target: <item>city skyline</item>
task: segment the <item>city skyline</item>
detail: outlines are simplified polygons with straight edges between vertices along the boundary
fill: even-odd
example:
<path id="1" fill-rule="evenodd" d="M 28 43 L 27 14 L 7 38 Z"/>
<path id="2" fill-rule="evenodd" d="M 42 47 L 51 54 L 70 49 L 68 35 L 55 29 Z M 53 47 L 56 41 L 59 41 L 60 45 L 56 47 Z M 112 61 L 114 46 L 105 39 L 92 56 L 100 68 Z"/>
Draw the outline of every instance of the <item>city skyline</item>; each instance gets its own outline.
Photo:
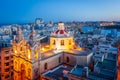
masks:
<path id="1" fill-rule="evenodd" d="M 5 1 L 1 0 L 0 3 L 0 11 L 1 9 L 0 16 L 0 23 L 21 23 L 25 22 L 25 23 L 29 22 L 33 22 L 35 18 L 42 18 L 46 21 L 47 21 L 51 20 L 56 22 L 59 21 L 120 21 L 120 4 L 119 6 L 120 1 L 118 0 L 30 0 L 32 1 L 27 0 L 23 1 L 25 0 L 15 1 L 17 0 L 8 1 L 10 0 Z"/>

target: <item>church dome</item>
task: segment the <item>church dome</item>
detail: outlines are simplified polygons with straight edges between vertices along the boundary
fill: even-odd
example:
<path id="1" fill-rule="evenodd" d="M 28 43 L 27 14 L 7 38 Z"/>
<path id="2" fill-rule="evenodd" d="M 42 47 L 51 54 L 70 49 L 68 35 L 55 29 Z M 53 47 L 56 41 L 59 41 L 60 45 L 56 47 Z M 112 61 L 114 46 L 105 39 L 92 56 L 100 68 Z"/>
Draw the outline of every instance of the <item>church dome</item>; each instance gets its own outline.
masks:
<path id="1" fill-rule="evenodd" d="M 65 30 L 64 23 L 63 22 L 60 22 L 58 23 L 58 27 L 57 31 L 54 32 L 54 34 L 65 34 L 69 33 Z"/>
<path id="2" fill-rule="evenodd" d="M 58 30 L 54 33 L 57 34 L 64 34 L 69 33 L 65 30 Z"/>

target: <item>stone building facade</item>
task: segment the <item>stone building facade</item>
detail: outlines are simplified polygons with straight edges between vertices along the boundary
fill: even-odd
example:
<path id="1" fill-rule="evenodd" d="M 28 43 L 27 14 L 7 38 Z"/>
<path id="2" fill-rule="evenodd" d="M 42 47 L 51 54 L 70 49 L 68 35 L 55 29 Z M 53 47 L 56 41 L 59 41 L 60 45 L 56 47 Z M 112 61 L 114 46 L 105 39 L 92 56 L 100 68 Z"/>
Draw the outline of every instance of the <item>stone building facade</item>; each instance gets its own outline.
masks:
<path id="1" fill-rule="evenodd" d="M 52 33 L 51 34 L 50 39 L 50 43 L 47 48 L 47 49 L 44 47 L 41 48 L 40 41 L 39 37 L 35 36 L 37 35 L 35 31 L 33 26 L 32 25 L 32 30 L 29 36 L 28 42 L 26 42 L 22 34 L 20 27 L 18 27 L 18 31 L 17 35 L 14 40 L 13 42 L 14 60 L 14 80 L 38 80 L 40 77 L 42 73 L 47 72 L 47 71 L 56 67 L 64 63 L 70 65 L 74 66 L 76 64 L 80 62 L 78 60 L 77 62 L 77 57 L 83 55 L 85 51 L 81 48 L 80 47 L 76 47 L 74 40 L 73 35 L 66 31 L 64 27 L 64 23 L 62 22 L 61 21 L 58 25 L 58 30 Z M 84 65 L 88 65 L 87 60 L 88 59 L 89 61 L 88 57 L 85 57 L 86 61 L 84 64 Z M 88 56 L 90 54 L 86 52 L 84 56 Z M 83 64 L 82 62 L 81 64 Z M 81 52 L 82 51 L 84 52 Z"/>

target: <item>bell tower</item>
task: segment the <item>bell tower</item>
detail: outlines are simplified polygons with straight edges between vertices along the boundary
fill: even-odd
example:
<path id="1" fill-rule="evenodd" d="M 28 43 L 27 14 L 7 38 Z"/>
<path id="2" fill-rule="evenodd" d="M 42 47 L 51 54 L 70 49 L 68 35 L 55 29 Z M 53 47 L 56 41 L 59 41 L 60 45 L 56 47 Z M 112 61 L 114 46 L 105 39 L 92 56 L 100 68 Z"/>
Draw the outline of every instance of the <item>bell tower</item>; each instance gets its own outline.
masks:
<path id="1" fill-rule="evenodd" d="M 18 29 L 18 33 L 15 38 L 13 42 L 13 46 L 14 58 L 13 56 L 14 62 L 14 80 L 33 80 L 37 79 L 40 75 L 39 76 L 40 72 L 39 74 L 40 68 L 39 70 L 40 66 L 39 68 L 40 64 L 39 62 L 40 60 L 40 55 L 39 55 L 40 53 L 39 48 L 39 44 L 36 38 L 35 29 L 34 31 L 34 26 L 32 26 L 32 30 L 30 34 L 28 42 L 25 41 L 22 35 L 22 31 L 19 27 Z"/>

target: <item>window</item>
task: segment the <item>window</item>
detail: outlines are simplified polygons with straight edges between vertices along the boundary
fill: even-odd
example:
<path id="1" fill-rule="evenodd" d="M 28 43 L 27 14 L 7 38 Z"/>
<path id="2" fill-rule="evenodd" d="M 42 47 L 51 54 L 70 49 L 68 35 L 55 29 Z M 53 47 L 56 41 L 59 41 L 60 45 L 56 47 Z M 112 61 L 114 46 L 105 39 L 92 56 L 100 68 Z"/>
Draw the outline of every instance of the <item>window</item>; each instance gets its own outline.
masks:
<path id="1" fill-rule="evenodd" d="M 61 40 L 61 44 L 63 47 L 64 43 L 64 40 Z"/>
<path id="2" fill-rule="evenodd" d="M 59 63 L 61 63 L 61 57 L 59 57 Z"/>
<path id="3" fill-rule="evenodd" d="M 22 47 L 21 46 L 20 51 L 22 51 Z"/>
<path id="4" fill-rule="evenodd" d="M 48 65 L 47 64 L 46 62 L 44 65 L 44 69 L 46 70 Z"/>
<path id="5" fill-rule="evenodd" d="M 35 53 L 34 58 L 37 59 L 38 59 L 38 50 L 35 50 Z"/>
<path id="6" fill-rule="evenodd" d="M 105 50 L 107 50 L 106 48 Z"/>
<path id="7" fill-rule="evenodd" d="M 12 59 L 11 64 L 13 64 L 13 60 Z"/>
<path id="8" fill-rule="evenodd" d="M 67 63 L 69 63 L 69 57 L 67 57 L 66 60 Z"/>
<path id="9" fill-rule="evenodd" d="M 9 66 L 9 63 L 5 63 L 5 66 Z"/>
<path id="10" fill-rule="evenodd" d="M 13 72 L 11 72 L 11 76 L 13 76 Z"/>
<path id="11" fill-rule="evenodd" d="M 21 79 L 19 80 L 25 80 L 26 79 L 26 75 L 25 66 L 24 64 L 21 64 Z"/>
<path id="12" fill-rule="evenodd" d="M 13 52 L 13 49 L 11 49 L 11 52 Z"/>
<path id="13" fill-rule="evenodd" d="M 53 44 L 54 46 L 56 43 L 54 39 Z"/>
<path id="14" fill-rule="evenodd" d="M 31 69 L 29 67 L 28 71 L 28 75 L 31 79 Z"/>
<path id="15" fill-rule="evenodd" d="M 8 52 L 10 51 L 5 51 L 6 54 L 10 53 Z"/>
<path id="16" fill-rule="evenodd" d="M 11 66 L 11 69 L 13 69 L 13 66 Z"/>
<path id="17" fill-rule="evenodd" d="M 71 45 L 71 40 L 69 40 L 69 45 Z"/>
<path id="18" fill-rule="evenodd" d="M 5 57 L 6 60 L 9 60 L 9 57 Z"/>
<path id="19" fill-rule="evenodd" d="M 11 58 L 13 58 L 13 55 L 11 55 Z"/>
<path id="20" fill-rule="evenodd" d="M 31 53 L 29 48 L 27 51 L 27 55 L 28 59 L 31 59 Z"/>
<path id="21" fill-rule="evenodd" d="M 6 71 L 4 72 L 9 72 L 9 68 L 8 68 L 4 70 Z"/>
<path id="22" fill-rule="evenodd" d="M 6 75 L 5 78 L 9 78 L 9 75 Z"/>

